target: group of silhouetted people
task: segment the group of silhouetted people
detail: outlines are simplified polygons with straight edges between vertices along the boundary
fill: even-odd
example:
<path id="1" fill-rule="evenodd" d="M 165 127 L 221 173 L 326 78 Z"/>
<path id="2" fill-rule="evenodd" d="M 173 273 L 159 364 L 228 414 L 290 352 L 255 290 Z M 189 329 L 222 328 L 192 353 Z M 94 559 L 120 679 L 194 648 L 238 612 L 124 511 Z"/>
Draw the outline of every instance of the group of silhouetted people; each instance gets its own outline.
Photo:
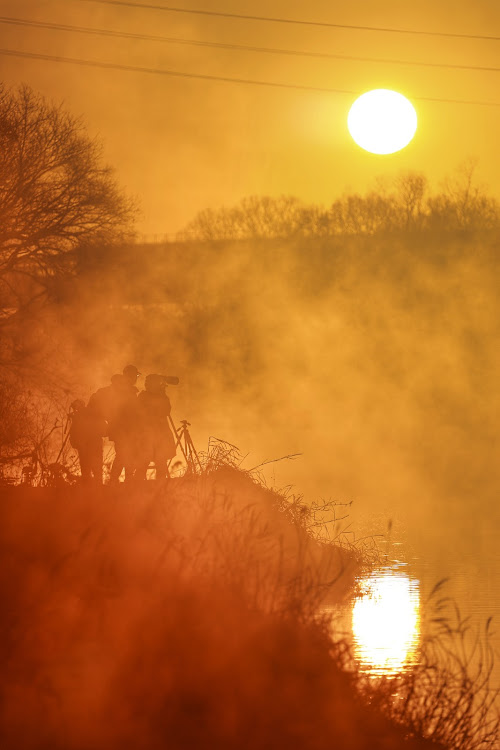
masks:
<path id="1" fill-rule="evenodd" d="M 144 390 L 140 392 L 136 385 L 140 373 L 134 365 L 127 365 L 121 374 L 112 375 L 110 385 L 98 389 L 90 398 L 87 405 L 80 398 L 72 403 L 71 422 L 69 437 L 71 445 L 78 451 L 82 480 L 102 483 L 103 453 L 103 436 L 114 442 L 115 456 L 110 473 L 110 483 L 118 483 L 123 470 L 125 470 L 125 479 L 145 479 L 150 462 L 154 462 L 156 470 L 156 479 L 169 477 L 168 463 L 176 454 L 176 442 L 170 426 L 171 405 L 166 392 L 167 382 L 176 382 L 178 379 L 152 374 L 146 376 Z"/>

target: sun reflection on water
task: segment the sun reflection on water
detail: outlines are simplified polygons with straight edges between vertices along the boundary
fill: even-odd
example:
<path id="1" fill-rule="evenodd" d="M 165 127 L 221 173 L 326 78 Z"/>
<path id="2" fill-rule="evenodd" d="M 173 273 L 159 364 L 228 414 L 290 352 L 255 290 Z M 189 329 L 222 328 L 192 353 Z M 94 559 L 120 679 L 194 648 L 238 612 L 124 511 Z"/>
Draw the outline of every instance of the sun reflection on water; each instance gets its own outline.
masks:
<path id="1" fill-rule="evenodd" d="M 395 675 L 417 663 L 420 640 L 420 593 L 418 580 L 412 579 L 398 568 L 384 568 L 376 571 L 367 577 L 359 581 L 359 592 L 352 609 L 352 626 L 354 653 L 361 669 L 366 672 L 376 675 Z"/>

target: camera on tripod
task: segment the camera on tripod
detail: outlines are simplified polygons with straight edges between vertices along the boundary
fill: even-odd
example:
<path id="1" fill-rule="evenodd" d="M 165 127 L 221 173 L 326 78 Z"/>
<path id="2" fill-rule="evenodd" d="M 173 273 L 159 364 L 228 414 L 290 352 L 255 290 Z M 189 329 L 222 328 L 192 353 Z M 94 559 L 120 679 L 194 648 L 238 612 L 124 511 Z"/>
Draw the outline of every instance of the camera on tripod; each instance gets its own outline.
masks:
<path id="1" fill-rule="evenodd" d="M 167 385 L 171 385 L 175 386 L 179 384 L 179 378 L 176 376 L 162 375 L 157 376 L 161 378 L 162 382 Z"/>

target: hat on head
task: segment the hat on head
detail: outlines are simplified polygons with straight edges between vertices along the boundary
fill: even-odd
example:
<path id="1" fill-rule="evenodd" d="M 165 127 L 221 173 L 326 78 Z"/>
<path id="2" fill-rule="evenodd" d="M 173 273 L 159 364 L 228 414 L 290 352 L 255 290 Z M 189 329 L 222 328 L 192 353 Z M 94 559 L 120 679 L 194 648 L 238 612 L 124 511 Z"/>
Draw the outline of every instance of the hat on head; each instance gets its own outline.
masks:
<path id="1" fill-rule="evenodd" d="M 132 375 L 136 377 L 140 376 L 141 374 L 136 366 L 130 364 L 126 366 L 125 366 L 123 370 L 123 375 Z"/>

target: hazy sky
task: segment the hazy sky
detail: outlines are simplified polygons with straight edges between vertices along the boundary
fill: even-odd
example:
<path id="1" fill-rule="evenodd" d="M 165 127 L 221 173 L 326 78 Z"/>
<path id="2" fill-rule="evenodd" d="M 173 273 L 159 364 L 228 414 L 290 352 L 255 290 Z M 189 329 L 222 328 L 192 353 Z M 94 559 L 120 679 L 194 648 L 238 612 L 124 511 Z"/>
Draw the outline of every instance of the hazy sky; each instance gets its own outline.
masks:
<path id="1" fill-rule="evenodd" d="M 91 133 L 103 137 L 106 159 L 116 167 L 121 184 L 140 199 L 143 211 L 138 229 L 146 234 L 176 232 L 201 208 L 233 204 L 248 194 L 288 194 L 327 205 L 344 190 L 363 191 L 373 185 L 375 177 L 414 168 L 424 171 L 436 184 L 468 157 L 478 157 L 480 178 L 498 194 L 500 190 L 500 164 L 497 141 L 500 107 L 421 101 L 418 97 L 500 102 L 499 72 L 464 70 L 263 53 L 100 36 L 0 23 L 0 48 L 198 74 L 349 90 L 359 92 L 379 87 L 394 88 L 412 99 L 420 119 L 416 138 L 408 148 L 393 156 L 373 156 L 353 144 L 345 126 L 348 110 L 356 95 L 319 93 L 86 67 L 0 55 L 1 79 L 9 85 L 24 82 L 85 118 Z M 83 0 L 0 0 L 0 16 L 158 36 L 362 57 L 500 68 L 500 40 L 477 40 L 252 21 L 121 6 Z M 176 7 L 348 24 L 500 37 L 500 5 L 497 0 L 402 2 L 398 0 L 353 0 L 349 5 L 318 0 L 300 3 L 281 0 L 191 0 L 176 0 Z M 161 5 L 164 0 L 149 0 L 148 5 Z"/>

